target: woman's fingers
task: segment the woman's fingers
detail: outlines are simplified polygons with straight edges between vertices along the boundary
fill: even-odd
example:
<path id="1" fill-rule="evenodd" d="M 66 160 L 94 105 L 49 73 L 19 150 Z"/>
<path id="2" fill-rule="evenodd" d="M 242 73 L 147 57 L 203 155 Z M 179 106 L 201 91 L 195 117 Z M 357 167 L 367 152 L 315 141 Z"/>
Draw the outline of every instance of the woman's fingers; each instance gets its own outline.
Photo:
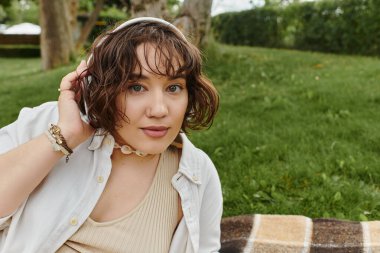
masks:
<path id="1" fill-rule="evenodd" d="M 78 64 L 76 71 L 77 69 L 78 74 L 79 72 L 82 78 L 83 76 L 82 77 L 83 70 L 84 72 L 87 68 L 87 65 L 85 61 L 83 60 L 82 59 L 79 65 Z"/>
<path id="2" fill-rule="evenodd" d="M 62 79 L 60 86 L 60 93 L 58 101 L 59 111 L 59 119 L 58 124 L 62 131 L 62 133 L 65 137 L 69 147 L 74 147 L 86 139 L 93 131 L 91 126 L 82 121 L 76 97 L 80 96 L 81 92 L 80 86 L 83 78 L 87 75 L 87 66 L 85 61 L 81 61 L 81 63 L 77 67 L 75 71 L 71 72 L 64 77 Z"/>
<path id="3" fill-rule="evenodd" d="M 78 79 L 80 79 L 86 76 L 87 72 L 87 66 L 85 61 L 83 59 L 80 64 L 77 67 L 75 71 L 71 72 L 62 78 L 62 79 L 59 90 L 61 92 L 70 91 L 74 91 L 74 93 L 77 89 L 79 84 L 78 82 Z"/>

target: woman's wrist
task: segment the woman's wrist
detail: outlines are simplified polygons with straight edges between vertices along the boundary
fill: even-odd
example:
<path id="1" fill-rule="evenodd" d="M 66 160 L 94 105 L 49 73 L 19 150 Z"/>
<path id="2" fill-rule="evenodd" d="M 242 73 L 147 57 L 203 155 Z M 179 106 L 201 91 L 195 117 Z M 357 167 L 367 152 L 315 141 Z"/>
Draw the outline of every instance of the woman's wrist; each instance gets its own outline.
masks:
<path id="1" fill-rule="evenodd" d="M 66 157 L 66 162 L 70 161 L 69 160 L 69 156 L 73 153 L 73 150 L 69 147 L 65 138 L 62 134 L 61 132 L 61 128 L 57 125 L 50 123 L 48 127 L 48 129 L 45 133 L 49 140 L 51 144 L 54 151 L 59 151 L 63 153 Z"/>
<path id="2" fill-rule="evenodd" d="M 65 140 L 66 140 L 67 146 L 73 150 L 74 149 L 82 143 L 92 134 L 91 128 L 88 124 L 88 128 L 87 130 L 85 126 L 79 130 L 74 130 L 70 127 L 66 127 L 66 125 L 59 122 L 58 121 L 57 126 L 61 129 L 61 133 Z"/>

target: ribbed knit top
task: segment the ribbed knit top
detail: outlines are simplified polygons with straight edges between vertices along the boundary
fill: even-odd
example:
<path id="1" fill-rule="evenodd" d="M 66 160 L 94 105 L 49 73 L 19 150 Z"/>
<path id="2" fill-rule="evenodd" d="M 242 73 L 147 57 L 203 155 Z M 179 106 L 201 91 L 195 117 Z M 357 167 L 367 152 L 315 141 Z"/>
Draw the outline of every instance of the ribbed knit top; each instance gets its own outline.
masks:
<path id="1" fill-rule="evenodd" d="M 134 209 L 121 218 L 107 222 L 96 222 L 89 217 L 74 235 L 57 251 L 58 253 L 77 252 L 110 252 L 157 253 L 167 253 L 177 224 L 178 208 L 178 194 L 171 184 L 171 180 L 178 169 L 178 158 L 177 149 L 168 149 L 161 155 L 152 184 L 144 198 Z"/>

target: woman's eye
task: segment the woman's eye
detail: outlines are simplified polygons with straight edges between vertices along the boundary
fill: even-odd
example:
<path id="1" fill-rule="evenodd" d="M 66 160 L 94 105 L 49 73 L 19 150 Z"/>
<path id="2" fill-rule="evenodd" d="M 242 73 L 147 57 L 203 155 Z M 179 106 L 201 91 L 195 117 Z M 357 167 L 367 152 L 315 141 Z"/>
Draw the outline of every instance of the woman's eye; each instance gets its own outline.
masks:
<path id="1" fill-rule="evenodd" d="M 170 85 L 168 88 L 169 92 L 176 93 L 180 92 L 183 88 L 181 87 L 183 86 L 177 85 Z"/>
<path id="2" fill-rule="evenodd" d="M 134 85 L 131 85 L 128 87 L 128 91 L 129 90 L 132 92 L 140 92 L 144 91 L 144 87 L 142 85 L 136 84 L 132 84 Z"/>

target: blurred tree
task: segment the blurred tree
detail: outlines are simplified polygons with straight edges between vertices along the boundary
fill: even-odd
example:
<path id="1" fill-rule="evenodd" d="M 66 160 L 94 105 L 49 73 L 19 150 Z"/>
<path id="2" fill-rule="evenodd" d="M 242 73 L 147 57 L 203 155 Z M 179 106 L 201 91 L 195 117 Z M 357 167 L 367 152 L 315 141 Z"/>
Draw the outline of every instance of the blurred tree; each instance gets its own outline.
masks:
<path id="1" fill-rule="evenodd" d="M 78 39 L 78 25 L 77 18 L 79 6 L 79 1 L 77 0 L 68 0 L 69 17 L 69 21 L 71 29 L 72 35 L 72 37 L 74 41 Z"/>
<path id="2" fill-rule="evenodd" d="M 148 16 L 165 18 L 177 11 L 179 12 L 179 17 L 174 23 L 187 34 L 191 36 L 194 43 L 200 47 L 205 47 L 207 43 L 207 35 L 210 29 L 212 0 L 184 0 L 181 8 L 179 7 L 181 0 L 79 0 L 57 1 L 40 0 L 40 23 L 42 31 L 41 38 L 41 54 L 43 65 L 43 69 L 50 69 L 63 64 L 67 64 L 71 56 L 74 56 L 76 51 L 82 48 L 95 24 L 102 9 L 106 6 L 116 6 L 119 8 L 123 8 L 126 12 L 130 12 L 132 17 Z M 78 25 L 76 20 L 78 9 L 84 9 L 92 12 L 79 33 L 77 30 Z"/>
<path id="3" fill-rule="evenodd" d="M 7 14 L 2 6 L 0 4 L 0 23 L 4 22 L 3 21 L 7 16 Z"/>
<path id="4" fill-rule="evenodd" d="M 95 7 L 85 24 L 81 30 L 80 35 L 77 41 L 75 46 L 76 50 L 77 50 L 81 49 L 86 41 L 87 41 L 88 37 L 92 30 L 99 16 L 101 10 L 102 10 L 105 3 L 105 1 L 103 0 L 96 0 Z M 72 1 L 74 0 L 70 0 Z"/>
<path id="5" fill-rule="evenodd" d="M 161 18 L 165 16 L 167 11 L 166 7 L 167 5 L 167 0 L 132 0 L 131 2 L 130 0 L 131 6 L 131 13 L 132 17 L 141 17 L 145 16 L 156 17 Z"/>
<path id="6" fill-rule="evenodd" d="M 40 19 L 41 33 L 40 40 L 42 64 L 43 71 L 44 70 L 52 69 L 61 65 L 68 64 L 72 55 L 74 54 L 74 50 L 71 27 L 70 24 L 70 14 L 69 7 L 66 1 L 62 1 L 40 0 Z"/>
<path id="7" fill-rule="evenodd" d="M 0 0 L 0 5 L 3 7 L 9 7 L 11 4 L 12 0 Z"/>
<path id="8" fill-rule="evenodd" d="M 179 13 L 179 18 L 174 21 L 174 25 L 175 25 L 186 34 L 190 37 L 193 43 L 200 48 L 205 48 L 208 43 L 208 35 L 210 30 L 211 20 L 211 14 L 212 0 L 184 0 L 184 1 Z"/>
<path id="9" fill-rule="evenodd" d="M 96 22 L 100 12 L 104 6 L 105 0 L 96 0 L 95 6 L 83 27 L 78 33 L 77 15 L 80 4 L 78 0 L 58 1 L 40 0 L 40 13 L 41 39 L 41 48 L 42 68 L 45 70 L 54 68 L 61 65 L 68 64 L 71 58 L 74 57 L 78 49 L 82 48 Z M 87 3 L 90 3 L 94 1 L 88 0 Z"/>

